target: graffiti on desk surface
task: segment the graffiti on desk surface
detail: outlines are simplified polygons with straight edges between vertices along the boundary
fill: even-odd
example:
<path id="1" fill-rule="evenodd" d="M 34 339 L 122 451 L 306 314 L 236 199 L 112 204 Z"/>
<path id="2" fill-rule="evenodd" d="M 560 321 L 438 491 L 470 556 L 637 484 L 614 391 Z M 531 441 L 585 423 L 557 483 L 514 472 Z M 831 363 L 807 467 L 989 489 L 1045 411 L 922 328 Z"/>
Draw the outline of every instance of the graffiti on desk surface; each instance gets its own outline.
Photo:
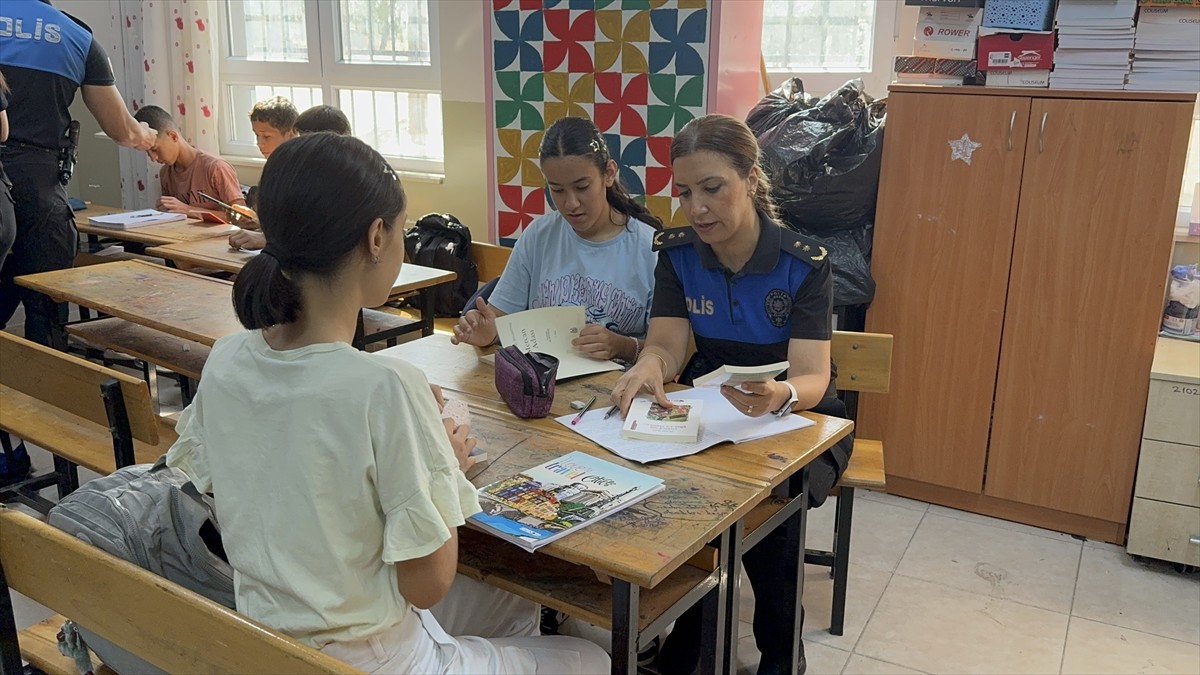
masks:
<path id="1" fill-rule="evenodd" d="M 703 522 L 722 517 L 737 507 L 735 502 L 729 501 L 715 501 L 704 496 L 689 488 L 668 488 L 647 502 L 637 504 L 622 510 L 605 520 L 615 527 L 630 527 L 640 529 L 654 529 L 664 526 L 667 521 L 692 521 Z"/>

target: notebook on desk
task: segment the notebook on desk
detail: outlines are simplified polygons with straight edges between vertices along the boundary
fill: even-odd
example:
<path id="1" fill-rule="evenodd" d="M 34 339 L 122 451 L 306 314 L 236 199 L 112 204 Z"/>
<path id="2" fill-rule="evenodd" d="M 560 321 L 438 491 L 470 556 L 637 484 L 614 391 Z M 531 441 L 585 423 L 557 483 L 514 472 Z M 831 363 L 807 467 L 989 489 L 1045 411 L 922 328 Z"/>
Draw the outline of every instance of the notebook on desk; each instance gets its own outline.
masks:
<path id="1" fill-rule="evenodd" d="M 187 216 L 181 213 L 162 212 L 152 209 L 140 210 L 90 217 L 89 222 L 94 225 L 116 229 L 129 229 L 163 223 L 186 220 Z"/>

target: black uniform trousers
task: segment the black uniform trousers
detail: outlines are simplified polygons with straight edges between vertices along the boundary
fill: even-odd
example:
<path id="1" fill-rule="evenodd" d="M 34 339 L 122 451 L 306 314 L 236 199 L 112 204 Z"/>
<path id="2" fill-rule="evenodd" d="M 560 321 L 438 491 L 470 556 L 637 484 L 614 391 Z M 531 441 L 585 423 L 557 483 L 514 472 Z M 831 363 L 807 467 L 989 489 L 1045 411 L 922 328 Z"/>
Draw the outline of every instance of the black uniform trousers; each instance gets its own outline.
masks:
<path id="1" fill-rule="evenodd" d="M 754 595 L 753 635 L 761 656 L 760 664 L 785 663 L 789 656 L 792 636 L 787 629 L 787 614 L 795 597 L 798 580 L 795 573 L 802 550 L 790 550 L 786 545 L 786 527 L 779 527 L 767 535 L 752 549 L 743 554 L 742 561 Z M 701 646 L 701 608 L 697 604 L 682 615 L 663 645 L 658 662 L 658 670 L 665 675 L 679 675 L 692 673 L 698 665 Z M 808 464 L 809 480 L 808 508 L 821 506 L 846 467 L 853 446 L 853 433 Z M 845 403 L 833 396 L 827 396 L 811 411 L 822 414 L 845 418 L 847 414 Z M 796 496 L 800 487 L 797 481 L 791 481 L 791 496 Z M 803 626 L 803 608 L 797 625 Z"/>
<path id="2" fill-rule="evenodd" d="M 59 183 L 57 153 L 50 150 L 21 145 L 6 145 L 0 158 L 13 185 L 12 194 L 16 219 L 16 236 L 10 253 L 0 268 L 0 328 L 6 326 L 21 303 L 25 306 L 25 338 L 38 343 L 59 348 L 65 347 L 61 333 L 54 328 L 65 322 L 67 317 L 67 303 L 55 304 L 42 295 L 16 285 L 13 278 L 23 275 L 72 267 L 78 244 L 78 236 L 64 186 Z"/>

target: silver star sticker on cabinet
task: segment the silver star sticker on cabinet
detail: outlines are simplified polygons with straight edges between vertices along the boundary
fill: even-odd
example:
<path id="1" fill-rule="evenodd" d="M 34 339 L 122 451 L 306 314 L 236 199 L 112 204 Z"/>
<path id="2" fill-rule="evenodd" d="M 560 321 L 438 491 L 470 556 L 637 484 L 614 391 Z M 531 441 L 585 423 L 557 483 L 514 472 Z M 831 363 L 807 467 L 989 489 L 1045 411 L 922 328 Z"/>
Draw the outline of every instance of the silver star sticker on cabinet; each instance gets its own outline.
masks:
<path id="1" fill-rule="evenodd" d="M 951 149 L 951 161 L 961 160 L 969 166 L 972 161 L 972 156 L 974 152 L 982 146 L 982 144 L 971 140 L 968 134 L 964 133 L 960 139 L 948 141 Z"/>

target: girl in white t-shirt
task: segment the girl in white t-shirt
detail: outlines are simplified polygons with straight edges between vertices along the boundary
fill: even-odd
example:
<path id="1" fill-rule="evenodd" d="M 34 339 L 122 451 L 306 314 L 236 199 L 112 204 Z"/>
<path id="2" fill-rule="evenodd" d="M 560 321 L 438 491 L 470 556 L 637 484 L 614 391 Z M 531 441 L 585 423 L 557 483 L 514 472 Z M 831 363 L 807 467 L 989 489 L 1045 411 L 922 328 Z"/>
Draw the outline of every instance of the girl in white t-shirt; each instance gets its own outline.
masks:
<path id="1" fill-rule="evenodd" d="M 657 257 L 652 248 L 653 235 L 663 227 L 659 219 L 631 197 L 618 178 L 618 168 L 598 128 L 588 119 L 568 117 L 556 121 L 545 133 L 540 148 L 540 164 L 556 211 L 535 219 L 519 236 L 511 257 L 489 300 L 477 299 L 475 308 L 466 312 L 455 327 L 452 341 L 484 346 L 496 341 L 495 317 L 544 306 L 583 305 L 588 323 L 574 343 L 579 352 L 597 359 L 635 360 L 641 349 L 647 326 Z"/>
<path id="2" fill-rule="evenodd" d="M 320 133 L 289 140 L 271 154 L 261 177 L 259 218 L 269 243 L 239 274 L 233 290 L 235 311 L 248 332 L 222 338 L 212 349 L 197 396 L 179 419 L 179 439 L 168 452 L 167 463 L 186 471 L 198 488 L 213 494 L 225 548 L 234 571 L 237 610 L 370 673 L 607 673 L 610 660 L 597 645 L 573 638 L 537 637 L 537 605 L 456 575 L 458 526 L 479 509 L 475 491 L 464 475 L 474 443 L 467 426 L 440 420 L 439 403 L 420 370 L 402 360 L 369 354 L 351 348 L 359 309 L 385 303 L 402 263 L 405 195 L 397 176 L 378 153 L 356 138 Z"/>

